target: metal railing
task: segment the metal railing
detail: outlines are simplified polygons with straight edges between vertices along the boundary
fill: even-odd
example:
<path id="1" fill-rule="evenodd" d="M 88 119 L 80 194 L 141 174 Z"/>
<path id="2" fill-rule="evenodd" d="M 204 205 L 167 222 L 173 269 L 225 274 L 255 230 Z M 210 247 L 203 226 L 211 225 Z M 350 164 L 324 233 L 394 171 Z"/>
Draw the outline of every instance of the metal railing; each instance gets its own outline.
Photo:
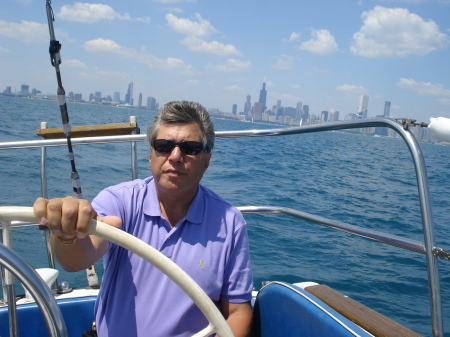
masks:
<path id="1" fill-rule="evenodd" d="M 295 127 L 268 129 L 232 131 L 216 131 L 216 138 L 258 137 L 265 136 L 277 136 L 309 133 L 338 130 L 377 127 L 387 127 L 397 132 L 407 145 L 412 157 L 415 169 L 417 182 L 424 238 L 424 243 L 340 222 L 282 207 L 259 207 L 253 206 L 237 207 L 244 213 L 282 213 L 370 239 L 426 255 L 432 329 L 433 336 L 443 336 L 443 320 L 438 263 L 438 258 L 450 260 L 450 252 L 435 246 L 435 234 L 431 208 L 429 189 L 425 163 L 421 149 L 417 141 L 409 130 L 407 124 L 402 124 L 389 119 L 379 118 L 381 119 L 357 120 L 310 125 Z M 134 135 L 73 138 L 72 145 L 128 142 L 132 143 L 131 152 L 131 169 L 133 173 L 133 177 L 137 177 L 137 159 L 135 143 L 145 141 L 145 135 L 135 134 Z M 5 149 L 42 147 L 41 166 L 41 173 L 45 171 L 45 148 L 53 146 L 64 146 L 67 142 L 63 139 L 56 139 L 52 140 L 43 140 L 10 142 L 0 143 L 0 150 Z M 42 184 L 46 184 L 44 172 Z"/>

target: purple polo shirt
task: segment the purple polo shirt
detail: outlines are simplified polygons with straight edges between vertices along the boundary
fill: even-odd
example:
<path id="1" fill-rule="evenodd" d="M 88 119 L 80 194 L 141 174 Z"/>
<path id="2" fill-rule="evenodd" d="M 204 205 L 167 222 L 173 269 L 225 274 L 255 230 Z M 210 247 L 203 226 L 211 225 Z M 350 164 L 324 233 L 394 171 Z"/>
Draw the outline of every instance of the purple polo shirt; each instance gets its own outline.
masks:
<path id="1" fill-rule="evenodd" d="M 161 213 L 154 183 L 153 176 L 142 180 L 135 180 L 104 189 L 91 203 L 100 216 L 115 215 L 121 218 L 123 222 L 121 229 L 143 240 L 174 261 L 195 280 L 216 304 L 220 307 L 220 300 L 236 303 L 251 301 L 252 278 L 246 225 L 241 213 L 234 207 L 210 190 L 200 185 L 189 209 L 184 218 L 173 228 Z M 110 242 L 108 251 L 104 257 L 105 270 L 99 295 L 95 307 L 98 335 L 102 337 L 111 336 L 151 336 L 155 337 L 182 336 L 190 336 L 207 326 L 208 322 L 201 312 L 188 296 L 172 281 L 160 271 L 138 256 Z"/>

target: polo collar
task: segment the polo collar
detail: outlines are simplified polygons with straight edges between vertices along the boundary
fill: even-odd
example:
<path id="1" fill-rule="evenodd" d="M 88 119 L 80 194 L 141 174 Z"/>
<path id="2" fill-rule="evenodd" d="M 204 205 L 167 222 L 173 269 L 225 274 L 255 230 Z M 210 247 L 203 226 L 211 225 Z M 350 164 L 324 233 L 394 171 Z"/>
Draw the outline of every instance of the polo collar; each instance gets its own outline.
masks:
<path id="1" fill-rule="evenodd" d="M 193 200 L 192 201 L 188 211 L 184 218 L 184 219 L 191 223 L 196 224 L 201 224 L 203 220 L 203 216 L 205 207 L 204 198 L 204 192 L 203 188 L 199 183 L 199 186 Z M 153 177 L 147 182 L 147 192 L 144 198 L 143 212 L 149 216 L 162 217 L 162 214 L 159 205 L 155 184 Z"/>

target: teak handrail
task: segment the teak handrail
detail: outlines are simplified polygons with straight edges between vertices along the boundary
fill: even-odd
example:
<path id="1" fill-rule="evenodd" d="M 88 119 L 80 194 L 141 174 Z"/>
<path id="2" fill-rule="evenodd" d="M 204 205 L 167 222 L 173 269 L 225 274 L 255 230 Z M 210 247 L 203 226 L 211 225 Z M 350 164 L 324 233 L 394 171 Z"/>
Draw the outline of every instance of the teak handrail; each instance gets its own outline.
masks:
<path id="1" fill-rule="evenodd" d="M 139 133 L 139 129 L 136 123 L 129 122 L 125 123 L 118 123 L 95 125 L 73 126 L 71 128 L 71 137 L 74 138 L 86 137 L 101 136 L 127 135 L 135 133 Z M 45 128 L 37 129 L 36 132 L 37 135 L 46 139 L 57 139 L 66 137 L 61 127 L 57 128 Z"/>

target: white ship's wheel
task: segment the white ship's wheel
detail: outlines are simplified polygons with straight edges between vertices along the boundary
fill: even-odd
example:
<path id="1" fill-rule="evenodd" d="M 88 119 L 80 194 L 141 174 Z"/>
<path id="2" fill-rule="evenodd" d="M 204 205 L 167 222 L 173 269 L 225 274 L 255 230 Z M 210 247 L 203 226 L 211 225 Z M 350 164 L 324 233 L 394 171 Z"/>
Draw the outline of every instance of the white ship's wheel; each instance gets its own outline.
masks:
<path id="1" fill-rule="evenodd" d="M 127 249 L 146 260 L 165 274 L 181 288 L 194 302 L 206 317 L 209 322 L 208 326 L 193 336 L 196 337 L 207 336 L 216 333 L 222 337 L 233 337 L 234 335 L 219 310 L 209 297 L 191 277 L 172 261 L 157 250 L 135 237 L 121 230 L 95 220 L 92 220 L 89 233 L 100 237 Z M 12 207 L 0 207 L 0 220 L 3 224 L 4 221 L 13 221 L 36 222 L 32 207 Z"/>

